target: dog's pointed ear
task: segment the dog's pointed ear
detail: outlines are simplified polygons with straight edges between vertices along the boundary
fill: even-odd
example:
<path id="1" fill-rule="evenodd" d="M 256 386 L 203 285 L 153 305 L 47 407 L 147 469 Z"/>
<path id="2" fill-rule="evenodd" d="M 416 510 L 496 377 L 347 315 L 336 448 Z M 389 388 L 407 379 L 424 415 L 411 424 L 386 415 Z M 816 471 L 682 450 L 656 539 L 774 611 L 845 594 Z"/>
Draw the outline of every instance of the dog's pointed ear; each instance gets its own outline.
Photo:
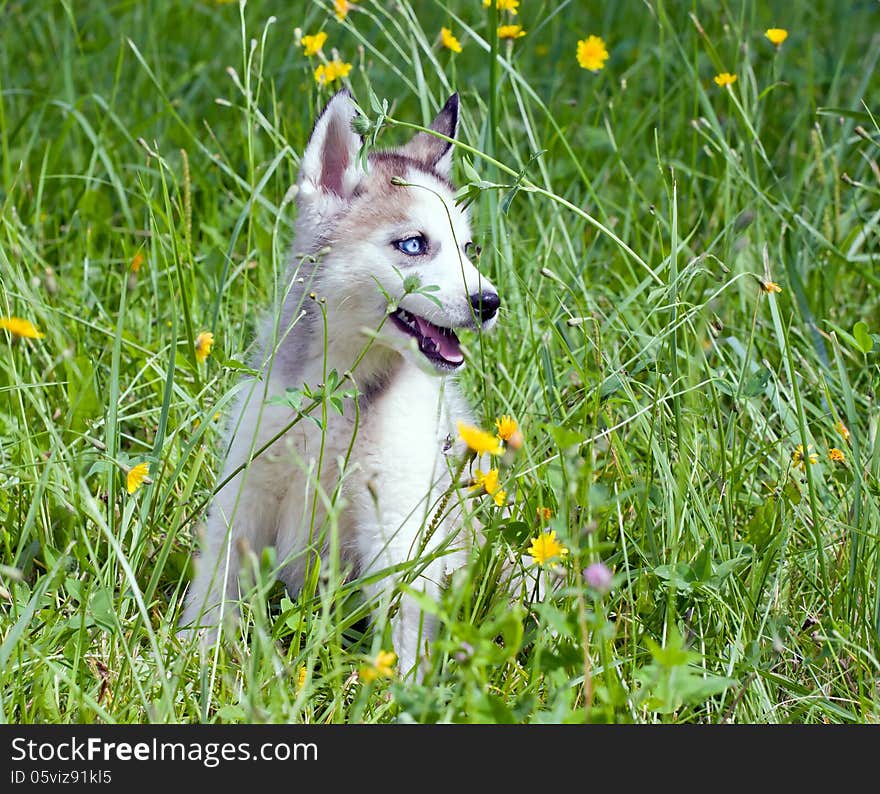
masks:
<path id="1" fill-rule="evenodd" d="M 402 154 L 423 163 L 444 177 L 448 177 L 451 171 L 453 147 L 451 142 L 425 132 L 418 132 L 401 150 Z M 459 112 L 459 97 L 457 93 L 453 93 L 449 98 L 429 128 L 449 138 L 454 139 L 458 128 Z"/>
<path id="2" fill-rule="evenodd" d="M 356 160 L 362 144 L 361 138 L 352 128 L 352 122 L 358 114 L 348 89 L 342 89 L 332 97 L 316 121 L 309 141 L 303 154 L 300 172 L 300 194 L 331 193 L 342 198 L 350 198 L 364 173 Z"/>

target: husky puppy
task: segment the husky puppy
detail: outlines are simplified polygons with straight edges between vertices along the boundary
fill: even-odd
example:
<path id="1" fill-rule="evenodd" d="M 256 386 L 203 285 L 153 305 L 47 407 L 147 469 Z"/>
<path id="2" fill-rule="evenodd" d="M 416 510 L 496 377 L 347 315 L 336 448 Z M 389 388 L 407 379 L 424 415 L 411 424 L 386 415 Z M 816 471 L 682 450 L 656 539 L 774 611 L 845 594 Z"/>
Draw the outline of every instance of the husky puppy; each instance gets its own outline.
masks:
<path id="1" fill-rule="evenodd" d="M 411 592 L 437 597 L 448 573 L 464 563 L 466 539 L 460 536 L 456 518 L 460 495 L 452 493 L 449 510 L 437 511 L 464 450 L 457 440 L 457 421 L 474 421 L 452 377 L 465 364 L 455 329 L 488 330 L 493 324 L 501 301 L 495 288 L 469 260 L 472 244 L 467 214 L 455 201 L 450 176 L 453 148 L 449 140 L 421 131 L 401 148 L 370 152 L 364 167 L 358 157 L 362 142 L 351 126 L 357 112 L 347 90 L 333 96 L 316 122 L 300 164 L 294 246 L 279 305 L 260 331 L 255 368 L 261 373 L 242 386 L 229 427 L 221 486 L 208 512 L 203 545 L 180 625 L 189 630 L 207 628 L 210 637 L 238 594 L 242 551 L 275 546 L 282 579 L 293 594 L 300 590 L 308 566 L 334 549 L 342 563 L 370 581 L 366 593 L 380 610 L 401 599 L 392 619 L 392 636 L 402 673 L 412 669 L 433 629 Z M 305 385 L 318 390 L 332 371 L 351 374 L 340 389 L 357 387 L 356 397 L 344 397 L 342 411 L 313 409 L 323 426 L 274 398 Z M 459 96 L 452 94 L 430 128 L 453 140 L 458 126 Z M 334 526 L 327 520 L 328 506 L 335 511 Z"/>

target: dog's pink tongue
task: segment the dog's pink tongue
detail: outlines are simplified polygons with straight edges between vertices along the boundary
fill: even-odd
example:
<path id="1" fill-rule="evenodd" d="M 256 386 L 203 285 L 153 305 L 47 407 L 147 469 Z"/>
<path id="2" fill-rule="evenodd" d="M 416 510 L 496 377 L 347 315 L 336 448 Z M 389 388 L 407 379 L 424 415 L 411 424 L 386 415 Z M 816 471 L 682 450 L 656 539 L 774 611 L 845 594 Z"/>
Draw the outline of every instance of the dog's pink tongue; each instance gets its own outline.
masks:
<path id="1" fill-rule="evenodd" d="M 458 340 L 453 331 L 441 329 L 423 318 L 417 316 L 416 321 L 419 327 L 419 331 L 424 338 L 429 339 L 436 343 L 439 353 L 443 358 L 452 363 L 458 363 L 463 361 L 463 355 L 460 349 Z"/>

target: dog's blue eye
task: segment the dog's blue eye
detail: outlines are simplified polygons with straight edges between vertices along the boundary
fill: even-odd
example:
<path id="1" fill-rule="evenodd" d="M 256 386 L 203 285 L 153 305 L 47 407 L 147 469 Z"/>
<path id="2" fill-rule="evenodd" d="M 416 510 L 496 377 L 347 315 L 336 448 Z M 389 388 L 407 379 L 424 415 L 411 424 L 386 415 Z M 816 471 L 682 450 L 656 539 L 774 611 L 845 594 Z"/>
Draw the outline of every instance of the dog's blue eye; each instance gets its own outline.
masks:
<path id="1" fill-rule="evenodd" d="M 402 252 L 410 256 L 414 256 L 424 254 L 427 248 L 427 243 L 424 237 L 420 236 L 415 236 L 405 239 L 396 241 L 397 248 Z"/>

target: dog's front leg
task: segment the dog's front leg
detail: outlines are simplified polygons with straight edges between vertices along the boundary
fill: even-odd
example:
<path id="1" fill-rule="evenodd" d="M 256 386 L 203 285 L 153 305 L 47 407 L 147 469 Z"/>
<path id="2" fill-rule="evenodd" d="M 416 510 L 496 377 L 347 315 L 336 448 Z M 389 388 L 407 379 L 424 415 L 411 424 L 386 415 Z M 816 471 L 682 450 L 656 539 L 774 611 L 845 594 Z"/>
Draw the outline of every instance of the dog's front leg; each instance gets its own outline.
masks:
<path id="1" fill-rule="evenodd" d="M 448 566 L 448 554 L 438 550 L 442 537 L 422 548 L 426 544 L 420 543 L 421 522 L 416 520 L 391 527 L 359 527 L 358 542 L 362 573 L 366 578 L 381 572 L 385 575 L 365 588 L 376 613 L 386 614 L 396 605 L 391 621 L 392 637 L 401 675 L 407 675 L 418 663 L 426 643 L 434 639 L 436 625 L 434 616 L 423 611 L 416 593 L 435 601 L 439 599 Z M 420 678 L 421 674 L 417 667 L 416 678 Z"/>

